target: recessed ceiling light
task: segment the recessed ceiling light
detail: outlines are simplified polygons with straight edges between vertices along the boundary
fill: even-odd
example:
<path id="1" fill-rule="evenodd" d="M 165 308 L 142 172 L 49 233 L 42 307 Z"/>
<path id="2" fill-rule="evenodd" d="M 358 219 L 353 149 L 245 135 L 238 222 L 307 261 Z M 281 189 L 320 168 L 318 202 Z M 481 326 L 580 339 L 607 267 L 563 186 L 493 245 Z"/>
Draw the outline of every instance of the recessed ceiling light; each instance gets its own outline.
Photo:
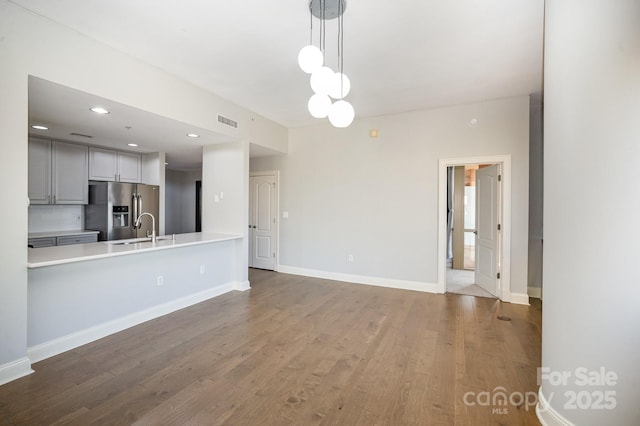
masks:
<path id="1" fill-rule="evenodd" d="M 199 138 L 200 136 L 200 135 L 193 133 L 188 133 L 187 136 L 191 138 Z"/>
<path id="2" fill-rule="evenodd" d="M 99 114 L 109 114 L 110 112 L 104 108 L 100 107 L 94 107 L 90 109 L 92 111 Z"/>
<path id="3" fill-rule="evenodd" d="M 131 147 L 138 147 L 138 144 L 132 143 L 128 143 L 127 145 Z"/>
<path id="4" fill-rule="evenodd" d="M 48 127 L 41 125 L 33 125 L 31 126 L 33 129 L 40 130 L 48 130 Z"/>

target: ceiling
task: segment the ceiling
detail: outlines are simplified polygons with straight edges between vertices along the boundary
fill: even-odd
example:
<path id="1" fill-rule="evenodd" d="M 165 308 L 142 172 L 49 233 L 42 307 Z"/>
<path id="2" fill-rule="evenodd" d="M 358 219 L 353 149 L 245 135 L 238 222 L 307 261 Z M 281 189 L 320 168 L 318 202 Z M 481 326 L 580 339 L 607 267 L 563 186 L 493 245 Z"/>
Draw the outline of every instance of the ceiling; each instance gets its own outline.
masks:
<path id="1" fill-rule="evenodd" d="M 48 130 L 29 129 L 31 135 L 76 142 L 84 144 L 114 148 L 123 151 L 142 153 L 166 152 L 167 167 L 178 170 L 191 170 L 201 167 L 202 146 L 232 141 L 230 137 L 183 123 L 126 105 L 92 95 L 35 77 L 29 77 L 29 125 L 47 125 Z M 96 114 L 89 109 L 98 106 L 107 109 L 109 114 Z M 189 133 L 199 135 L 198 138 L 187 137 Z M 135 143 L 138 147 L 130 147 L 129 143 Z"/>
<path id="2" fill-rule="evenodd" d="M 543 0 L 458 0 L 454 1 L 408 0 L 348 0 L 344 18 L 344 72 L 351 78 L 352 88 L 346 99 L 353 104 L 358 118 L 542 92 Z M 308 76 L 297 67 L 297 52 L 310 41 L 308 0 L 246 1 L 184 0 L 180 2 L 113 0 L 107 2 L 94 0 L 11 0 L 16 4 L 71 28 L 155 66 L 287 127 L 299 127 L 317 122 L 305 109 L 311 93 Z M 337 62 L 337 31 L 336 20 L 326 22 L 326 64 L 335 69 Z M 314 19 L 314 42 L 318 40 L 318 21 Z"/>

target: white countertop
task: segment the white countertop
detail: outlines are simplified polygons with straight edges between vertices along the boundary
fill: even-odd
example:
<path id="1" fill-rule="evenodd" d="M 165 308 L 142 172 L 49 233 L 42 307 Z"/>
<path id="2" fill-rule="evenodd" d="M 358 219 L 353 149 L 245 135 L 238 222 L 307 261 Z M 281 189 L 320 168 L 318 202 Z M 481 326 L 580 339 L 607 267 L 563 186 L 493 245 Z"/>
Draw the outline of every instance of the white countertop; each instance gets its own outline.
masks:
<path id="1" fill-rule="evenodd" d="M 75 235 L 94 234 L 98 234 L 100 231 L 88 230 L 67 230 L 65 231 L 57 231 L 39 232 L 29 233 L 27 238 L 41 238 L 48 237 L 69 236 Z"/>
<path id="2" fill-rule="evenodd" d="M 133 242 L 137 239 L 129 240 L 103 241 L 93 243 L 37 248 L 28 248 L 27 268 L 36 268 L 83 261 L 126 255 L 134 255 L 138 253 L 195 245 L 212 243 L 237 239 L 241 239 L 242 235 L 213 233 L 188 233 L 175 235 L 175 240 L 171 240 L 171 235 L 160 236 L 161 240 L 154 242 Z M 116 244 L 124 241 L 133 241 L 129 244 Z"/>

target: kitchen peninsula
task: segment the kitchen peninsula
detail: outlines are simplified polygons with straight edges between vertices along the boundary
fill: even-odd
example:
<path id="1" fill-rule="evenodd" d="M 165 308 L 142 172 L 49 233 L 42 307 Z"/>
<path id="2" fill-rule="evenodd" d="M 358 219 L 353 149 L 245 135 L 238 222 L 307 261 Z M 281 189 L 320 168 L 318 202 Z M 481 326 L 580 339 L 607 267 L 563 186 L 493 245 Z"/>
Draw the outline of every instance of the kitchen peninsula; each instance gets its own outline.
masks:
<path id="1" fill-rule="evenodd" d="M 125 240 L 102 241 L 94 243 L 42 248 L 35 250 L 29 250 L 27 267 L 30 269 L 111 257 L 137 254 L 145 252 L 226 241 L 243 238 L 239 235 L 214 233 L 189 233 L 158 237 L 158 241 L 154 243 L 145 238 Z"/>
<path id="2" fill-rule="evenodd" d="M 236 261 L 242 248 L 243 239 L 241 235 L 214 233 L 190 233 L 162 237 L 156 242 L 135 240 L 131 241 L 107 241 L 85 244 L 29 249 L 28 258 L 28 323 L 27 338 L 29 359 L 35 362 L 90 342 L 135 325 L 233 290 L 248 290 L 248 282 L 241 280 L 240 267 Z"/>

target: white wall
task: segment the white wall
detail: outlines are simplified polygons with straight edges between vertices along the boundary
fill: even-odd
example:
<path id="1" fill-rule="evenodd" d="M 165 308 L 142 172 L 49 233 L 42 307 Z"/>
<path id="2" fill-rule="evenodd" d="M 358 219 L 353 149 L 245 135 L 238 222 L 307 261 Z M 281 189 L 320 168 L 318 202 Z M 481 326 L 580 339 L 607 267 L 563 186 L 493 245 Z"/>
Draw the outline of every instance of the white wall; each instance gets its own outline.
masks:
<path id="1" fill-rule="evenodd" d="M 165 208 L 167 224 L 166 225 L 166 234 L 178 233 L 195 232 L 195 182 L 202 179 L 202 171 L 179 171 L 166 169 L 166 204 Z"/>
<path id="2" fill-rule="evenodd" d="M 566 386 L 554 385 L 548 380 L 543 380 L 541 392 L 554 411 L 576 425 L 640 425 L 640 406 L 637 399 L 640 386 L 640 280 L 638 276 L 640 228 L 634 226 L 640 210 L 640 197 L 638 192 L 640 149 L 640 2 L 633 0 L 606 1 L 548 0 L 546 4 L 545 59 L 545 78 L 544 227 L 544 298 L 542 344 L 542 366 L 556 372 L 570 372 Z M 579 367 L 598 372 L 600 368 L 617 373 L 617 384 L 610 386 L 580 386 L 574 371 Z M 616 409 L 572 409 L 567 406 L 572 395 L 582 392 L 582 401 L 602 399 L 595 393 L 606 390 L 615 392 Z"/>
<path id="3" fill-rule="evenodd" d="M 203 147 L 202 183 L 202 231 L 243 235 L 243 240 L 236 240 L 236 273 L 248 288 L 248 239 L 249 187 L 249 143 L 240 141 L 225 144 L 211 145 Z"/>
<path id="4" fill-rule="evenodd" d="M 3 149 L 3 165 L 0 169 L 0 197 L 13 208 L 6 209 L 0 222 L 0 229 L 4 242 L 0 249 L 0 383 L 29 372 L 29 362 L 26 357 L 27 321 L 27 271 L 26 267 L 28 222 L 27 207 L 27 132 L 28 91 L 26 65 L 28 50 L 20 40 L 22 36 L 31 27 L 20 28 L 21 24 L 16 21 L 14 9 L 3 2 L 0 5 L 0 56 L 0 91 L 2 98 L 0 105 L 0 143 Z M 15 66 L 6 66 L 15 61 Z"/>
<path id="5" fill-rule="evenodd" d="M 527 286 L 529 131 L 529 97 L 524 96 L 482 103 L 356 120 L 348 129 L 336 129 L 326 124 L 290 130 L 290 143 L 288 156 L 256 158 L 251 161 L 251 171 L 277 170 L 281 172 L 280 211 L 289 213 L 289 219 L 281 219 L 280 264 L 284 266 L 337 273 L 409 281 L 425 286 L 437 282 L 438 165 L 439 159 L 504 154 L 512 154 L 513 181 L 512 268 L 512 292 L 527 294 Z M 369 138 L 369 129 L 379 130 L 379 138 Z M 468 124 L 472 118 L 479 120 L 475 128 Z M 354 254 L 354 263 L 348 263 L 348 254 Z"/>
<path id="6" fill-rule="evenodd" d="M 33 75 L 47 80 L 186 123 L 283 152 L 287 150 L 287 132 L 285 128 L 269 122 L 257 115 L 186 82 L 46 19 L 29 13 L 5 0 L 0 0 L 0 89 L 3 98 L 0 104 L 0 143 L 3 149 L 3 166 L 0 170 L 0 196 L 11 209 L 5 209 L 0 227 L 4 242 L 0 256 L 0 384 L 7 377 L 29 371 L 26 357 L 27 291 L 27 144 L 28 114 L 28 76 Z M 238 130 L 216 122 L 218 112 L 239 121 Z M 255 125 L 263 130 L 255 140 L 250 139 Z"/>

